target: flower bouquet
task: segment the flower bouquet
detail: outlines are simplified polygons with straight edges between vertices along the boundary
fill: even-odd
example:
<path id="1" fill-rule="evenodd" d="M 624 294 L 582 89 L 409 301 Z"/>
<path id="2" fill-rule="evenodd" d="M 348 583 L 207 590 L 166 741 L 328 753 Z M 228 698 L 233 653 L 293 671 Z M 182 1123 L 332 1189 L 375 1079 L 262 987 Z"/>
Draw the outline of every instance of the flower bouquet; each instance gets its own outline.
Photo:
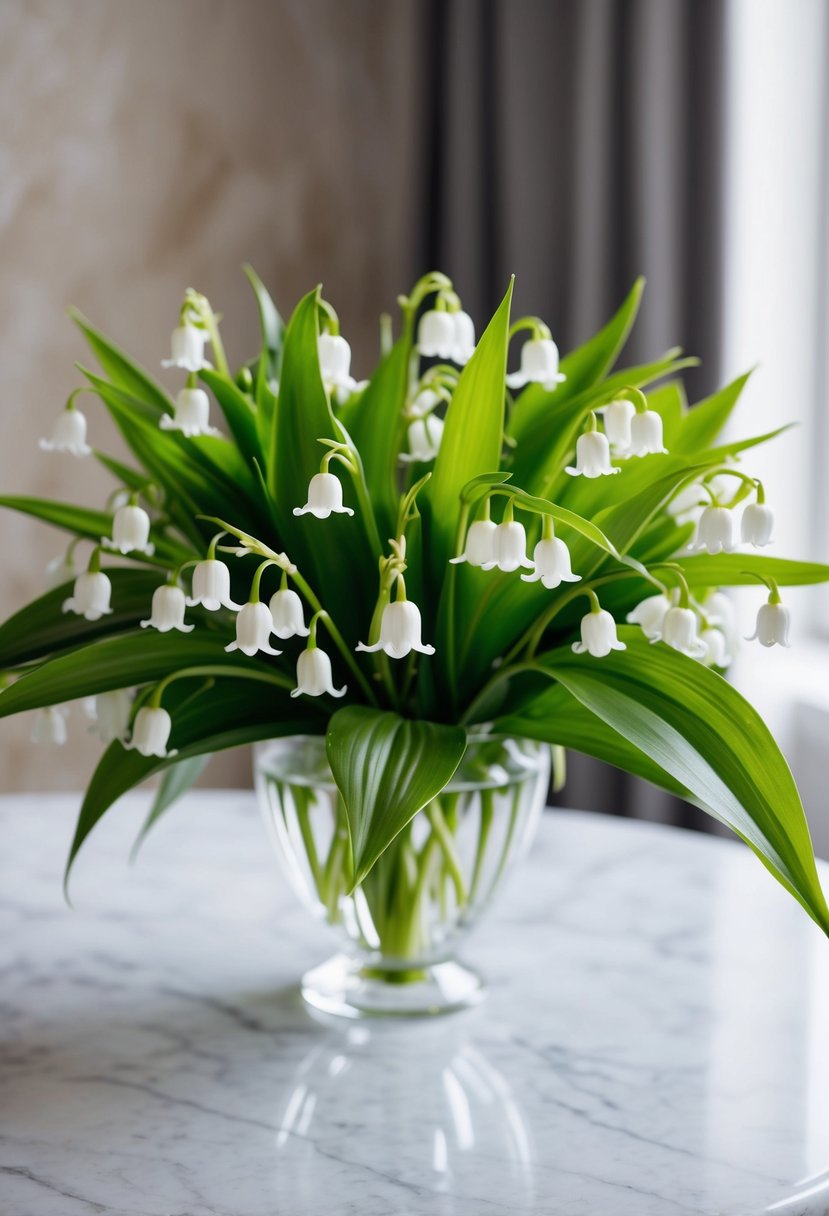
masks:
<path id="1" fill-rule="evenodd" d="M 95 727 L 108 744 L 84 796 L 66 872 L 95 824 L 124 792 L 155 773 L 165 772 L 144 832 L 196 778 L 211 752 L 257 742 L 256 783 L 291 879 L 308 903 L 347 937 L 351 949 L 305 982 L 308 998 L 336 1010 L 442 1008 L 475 999 L 478 982 L 450 959 L 455 939 L 487 903 L 507 864 L 526 846 L 546 793 L 550 752 L 559 783 L 567 747 L 598 757 L 691 801 L 733 829 L 826 932 L 829 918 L 798 793 L 785 761 L 760 717 L 723 677 L 737 642 L 733 608 L 722 587 L 756 583 L 760 597 L 754 636 L 763 646 L 788 645 L 789 616 L 779 588 L 829 579 L 826 566 L 765 555 L 774 521 L 761 484 L 742 468 L 743 455 L 778 432 L 732 442 L 719 439 L 747 377 L 688 409 L 677 373 L 693 362 L 674 349 L 650 363 L 613 370 L 641 300 L 641 281 L 602 331 L 561 360 L 547 325 L 535 316 L 510 322 L 511 286 L 480 340 L 448 278 L 432 272 L 401 299 L 399 334 L 383 316 L 378 367 L 358 383 L 336 313 L 317 288 L 300 301 L 286 327 L 259 278 L 247 267 L 261 322 L 260 352 L 234 373 L 227 364 L 217 316 L 204 296 L 187 290 L 165 366 L 180 370 L 183 382 L 174 398 L 81 315 L 73 314 L 103 371 L 86 369 L 43 447 L 102 462 L 117 486 L 102 510 L 25 497 L 0 498 L 0 503 L 69 532 L 72 544 L 51 570 L 54 587 L 0 626 L 1 715 L 37 709 L 36 738 L 66 739 L 66 702 L 94 698 Z M 89 446 L 79 395 L 94 395 L 108 411 L 134 456 L 129 465 Z M 518 371 L 506 373 L 512 339 L 520 346 Z"/>

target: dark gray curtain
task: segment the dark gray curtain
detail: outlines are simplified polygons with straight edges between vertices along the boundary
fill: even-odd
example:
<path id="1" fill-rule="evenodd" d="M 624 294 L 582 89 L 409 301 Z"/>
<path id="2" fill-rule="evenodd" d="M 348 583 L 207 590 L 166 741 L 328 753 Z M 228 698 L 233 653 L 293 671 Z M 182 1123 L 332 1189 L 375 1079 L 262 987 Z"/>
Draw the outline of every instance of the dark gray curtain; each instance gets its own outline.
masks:
<path id="1" fill-rule="evenodd" d="M 637 362 L 680 344 L 703 360 L 685 381 L 692 401 L 713 390 L 718 377 L 721 334 L 725 0 L 434 0 L 425 7 L 422 53 L 424 90 L 421 229 L 418 270 L 441 267 L 455 279 L 468 307 L 479 320 L 491 315 L 513 271 L 517 274 L 516 303 L 521 314 L 536 313 L 547 320 L 563 352 L 583 340 L 612 314 L 640 272 L 649 280 L 640 317 L 624 358 Z M 581 757 L 572 757 L 565 802 L 622 814 L 636 814 L 698 826 L 707 821 L 696 812 L 626 776 Z"/>

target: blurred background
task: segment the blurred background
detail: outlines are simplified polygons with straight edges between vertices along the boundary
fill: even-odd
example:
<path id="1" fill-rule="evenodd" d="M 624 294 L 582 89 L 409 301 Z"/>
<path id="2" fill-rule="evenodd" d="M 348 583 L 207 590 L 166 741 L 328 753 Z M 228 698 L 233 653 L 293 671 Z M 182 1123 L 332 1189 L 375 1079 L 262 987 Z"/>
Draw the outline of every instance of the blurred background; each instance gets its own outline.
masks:
<path id="1" fill-rule="evenodd" d="M 545 317 L 564 352 L 605 322 L 640 272 L 649 282 L 627 358 L 650 358 L 679 343 L 704 361 L 687 379 L 692 400 L 758 362 L 733 427 L 747 434 L 799 419 L 800 425 L 752 463 L 779 515 L 780 551 L 829 560 L 825 397 L 829 211 L 829 6 L 822 0 L 144 0 L 3 0 L 0 9 L 0 357 L 4 386 L 0 489 L 100 504 L 112 486 L 102 470 L 38 451 L 37 442 L 79 379 L 72 364 L 87 355 L 64 310 L 72 302 L 154 371 L 167 349 L 184 287 L 194 285 L 221 311 L 231 363 L 249 357 L 257 340 L 255 312 L 239 265 L 252 261 L 285 314 L 319 280 L 339 311 L 360 377 L 377 354 L 377 318 L 421 272 L 438 267 L 451 275 L 480 328 L 516 272 L 516 308 Z M 744 651 L 733 679 L 770 718 L 800 781 L 820 852 L 829 855 L 823 757 L 829 733 L 829 597 L 815 589 L 792 594 L 794 650 Z M 81 788 L 98 751 L 78 711 L 63 750 L 34 749 L 25 719 L 0 725 L 0 790 Z M 575 760 L 564 799 L 570 804 L 700 826 L 695 813 L 613 771 Z M 44 527 L 4 515 L 0 616 L 41 593 L 47 561 L 62 553 L 62 537 Z M 215 757 L 205 777 L 210 784 L 249 784 L 247 756 Z M 90 397 L 86 411 L 100 447 L 108 426 Z M 746 592 L 739 607 L 747 623 L 758 597 Z"/>

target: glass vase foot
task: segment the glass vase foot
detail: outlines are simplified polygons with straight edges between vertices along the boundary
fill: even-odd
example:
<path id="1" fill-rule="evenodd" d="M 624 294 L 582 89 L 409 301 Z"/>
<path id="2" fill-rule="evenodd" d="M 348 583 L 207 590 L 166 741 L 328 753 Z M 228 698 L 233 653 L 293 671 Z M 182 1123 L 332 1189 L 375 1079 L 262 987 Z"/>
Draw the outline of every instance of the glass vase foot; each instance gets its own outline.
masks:
<path id="1" fill-rule="evenodd" d="M 304 974 L 301 987 L 302 996 L 308 1005 L 325 1014 L 350 1018 L 395 1017 L 430 1017 L 458 1011 L 478 1004 L 484 997 L 484 983 L 477 972 L 457 962 L 447 961 L 425 967 L 408 969 L 377 966 L 341 952 Z"/>

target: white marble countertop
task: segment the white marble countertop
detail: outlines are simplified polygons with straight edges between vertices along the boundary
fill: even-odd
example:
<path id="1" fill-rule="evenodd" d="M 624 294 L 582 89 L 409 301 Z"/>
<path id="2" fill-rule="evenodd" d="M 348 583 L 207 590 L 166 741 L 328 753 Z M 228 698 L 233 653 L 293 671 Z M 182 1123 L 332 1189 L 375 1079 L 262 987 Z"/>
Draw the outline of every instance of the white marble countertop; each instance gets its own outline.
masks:
<path id="1" fill-rule="evenodd" d="M 489 998 L 481 1008 L 432 1023 L 319 1025 L 295 995 L 298 975 L 336 945 L 286 891 L 249 794 L 195 793 L 169 814 L 131 869 L 126 856 L 147 799 L 133 795 L 103 821 L 78 862 L 71 910 L 61 901 L 61 871 L 78 799 L 48 796 L 0 798 L 0 1212 L 5 1216 L 456 1216 L 668 1216 L 672 1214 L 801 1216 L 829 1212 L 829 947 L 747 850 L 733 843 L 630 822 L 562 812 L 548 814 L 535 853 L 472 941 L 467 956 L 490 977 Z"/>

